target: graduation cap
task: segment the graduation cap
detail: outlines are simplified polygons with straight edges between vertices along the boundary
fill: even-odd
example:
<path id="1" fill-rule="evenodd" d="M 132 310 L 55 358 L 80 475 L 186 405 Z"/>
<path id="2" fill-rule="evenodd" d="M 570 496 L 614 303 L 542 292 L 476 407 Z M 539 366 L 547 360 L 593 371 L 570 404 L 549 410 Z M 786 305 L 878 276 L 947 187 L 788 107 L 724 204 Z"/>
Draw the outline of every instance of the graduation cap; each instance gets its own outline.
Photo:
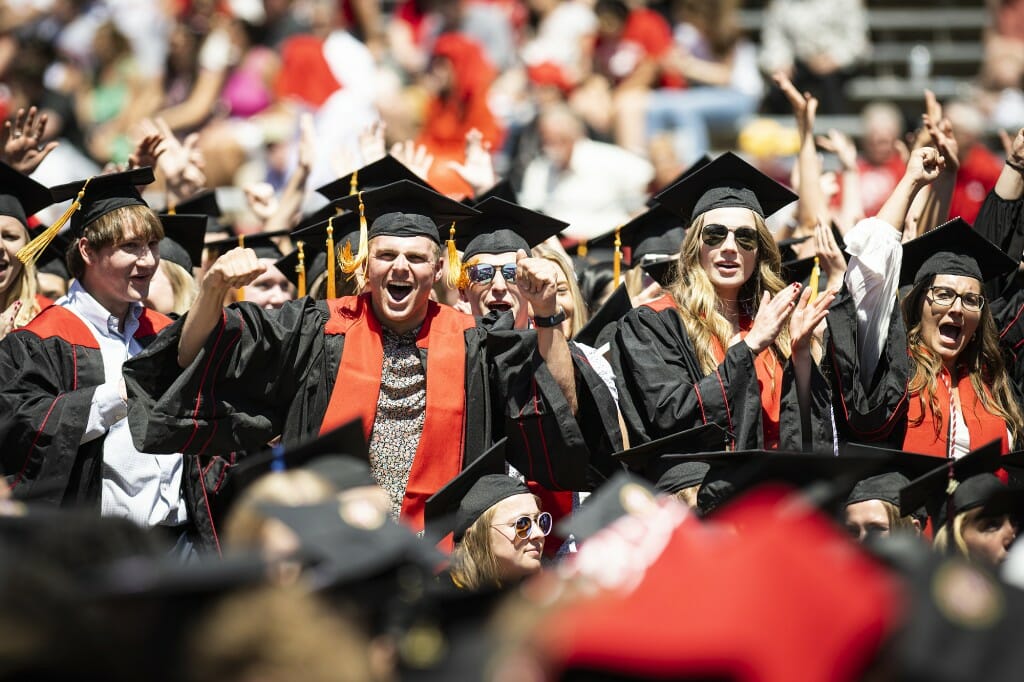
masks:
<path id="1" fill-rule="evenodd" d="M 152 183 L 154 179 L 152 167 L 142 167 L 123 172 L 101 175 L 51 188 L 50 192 L 55 203 L 73 199 L 72 203 L 62 216 L 17 253 L 17 257 L 23 262 L 34 262 L 67 223 L 71 238 L 80 238 L 85 227 L 101 217 L 117 209 L 130 206 L 147 206 L 135 186 Z"/>
<path id="2" fill-rule="evenodd" d="M 678 270 L 679 260 L 678 256 L 672 256 L 642 263 L 642 267 L 646 273 L 662 287 L 669 287 L 678 277 Z"/>
<path id="3" fill-rule="evenodd" d="M 459 542 L 468 528 L 490 507 L 507 498 L 519 494 L 530 493 L 525 484 L 505 473 L 505 457 L 506 437 L 496 443 L 427 500 L 425 504 L 424 517 L 428 536 L 439 541 L 452 531 L 455 542 Z"/>
<path id="4" fill-rule="evenodd" d="M 941 274 L 971 277 L 984 283 L 1017 268 L 1017 262 L 980 234 L 961 218 L 956 218 L 904 244 L 900 280 L 900 286 L 914 284 L 930 276 Z"/>
<path id="5" fill-rule="evenodd" d="M 314 268 L 310 268 L 307 263 L 319 265 L 319 254 L 324 254 L 323 267 L 328 273 L 327 298 L 334 298 L 336 294 L 335 281 L 335 264 L 337 257 L 337 249 L 341 247 L 343 255 L 342 260 L 349 258 L 359 249 L 360 231 L 360 215 L 353 212 L 343 213 L 337 216 L 334 207 L 324 207 L 331 208 L 330 212 L 322 211 L 326 215 L 323 219 L 296 229 L 291 234 L 298 248 L 293 253 L 296 262 L 285 261 L 283 271 L 296 284 L 300 296 L 305 294 L 305 284 L 300 286 L 300 282 L 313 280 L 319 273 Z M 304 277 L 296 270 L 300 253 L 302 254 Z"/>
<path id="6" fill-rule="evenodd" d="M 679 463 L 670 460 L 667 455 L 707 452 L 719 452 L 730 445 L 733 437 L 727 430 L 714 423 L 704 425 L 659 438 L 614 454 L 612 458 L 624 463 L 633 471 L 640 473 L 657 486 L 660 491 L 675 492 L 680 489 L 668 490 L 663 486 L 670 486 L 670 480 L 684 475 L 684 471 L 703 469 L 706 474 L 706 468 L 689 466 L 693 464 L 705 464 L 701 462 L 687 462 Z M 673 477 L 667 476 L 674 471 Z"/>
<path id="7" fill-rule="evenodd" d="M 403 180 L 417 184 L 430 189 L 430 185 L 410 169 L 389 154 L 379 159 L 316 189 L 318 193 L 331 200 L 335 200 L 369 190 L 382 187 Z"/>
<path id="8" fill-rule="evenodd" d="M 217 240 L 205 243 L 205 247 L 212 249 L 222 254 L 236 247 L 250 248 L 254 250 L 258 258 L 265 259 L 278 260 L 283 254 L 274 239 L 291 235 L 290 230 L 277 230 L 277 231 L 248 234 L 240 234 L 236 236 Z"/>
<path id="9" fill-rule="evenodd" d="M 731 152 L 726 152 L 700 169 L 656 195 L 655 199 L 663 206 L 692 223 L 699 215 L 716 208 L 733 207 L 747 208 L 764 218 L 768 217 L 798 198 L 794 192 L 763 173 Z"/>
<path id="10" fill-rule="evenodd" d="M 467 228 L 456 235 L 456 246 L 464 251 L 462 261 L 467 262 L 476 255 L 515 252 L 521 249 L 529 254 L 531 249 L 563 230 L 569 224 L 497 197 L 492 197 L 474 205 L 481 215 L 466 222 Z"/>
<path id="11" fill-rule="evenodd" d="M 342 198 L 338 202 L 339 207 L 358 212 L 360 219 L 360 236 L 358 250 L 354 255 L 343 254 L 341 266 L 345 272 L 351 274 L 361 266 L 368 254 L 368 240 L 378 236 L 415 237 L 424 236 L 440 245 L 442 241 L 437 227 L 449 224 L 449 237 L 447 241 L 447 271 L 446 276 L 449 286 L 455 288 L 462 273 L 455 242 L 455 223 L 460 220 L 481 215 L 475 209 L 448 198 L 423 185 L 405 179 L 381 187 Z"/>
<path id="12" fill-rule="evenodd" d="M 207 189 L 199 192 L 181 201 L 177 205 L 169 206 L 162 213 L 173 215 L 180 214 L 200 214 L 207 217 L 207 232 L 213 234 L 231 231 L 230 226 L 218 222 L 223 214 L 218 202 L 216 189 Z"/>
<path id="13" fill-rule="evenodd" d="M 67 231 L 56 235 L 37 258 L 36 265 L 37 272 L 55 275 L 65 280 L 72 279 L 66 263 L 66 253 L 70 243 L 70 236 Z M 46 226 L 41 226 L 29 231 L 30 239 L 34 239 L 46 230 Z"/>
<path id="14" fill-rule="evenodd" d="M 361 420 L 356 419 L 311 440 L 295 446 L 277 446 L 266 452 L 247 456 L 229 471 L 229 479 L 236 494 L 259 478 L 268 473 L 299 468 L 311 468 L 314 463 L 326 458 L 332 458 L 331 462 L 318 464 L 315 470 L 322 474 L 329 471 L 328 481 L 339 490 L 365 485 L 376 484 L 371 475 L 368 479 L 368 448 L 363 431 Z"/>
<path id="15" fill-rule="evenodd" d="M 499 198 L 510 203 L 517 204 L 518 199 L 510 181 L 506 179 L 500 179 L 494 186 L 470 200 L 472 205 L 477 205 L 491 198 Z"/>
<path id="16" fill-rule="evenodd" d="M 900 515 L 904 516 L 921 507 L 925 507 L 937 526 L 952 520 L 957 513 L 984 504 L 992 482 L 983 477 L 970 485 L 965 485 L 966 481 L 981 474 L 991 474 L 1001 466 L 1001 442 L 996 440 L 957 459 L 948 459 L 927 473 L 916 478 L 900 491 Z M 991 476 L 999 485 L 1005 487 L 996 477 Z"/>
<path id="17" fill-rule="evenodd" d="M 622 470 L 613 475 L 591 494 L 573 514 L 559 522 L 556 531 L 562 537 L 572 536 L 578 543 L 587 540 L 620 518 L 633 512 L 636 506 L 653 502 L 657 493 L 656 489 L 643 479 Z"/>
<path id="18" fill-rule="evenodd" d="M 0 162 L 0 215 L 4 215 L 14 218 L 28 228 L 27 218 L 55 202 L 50 190 L 27 175 L 21 173 L 5 163 Z"/>
<path id="19" fill-rule="evenodd" d="M 627 291 L 625 285 L 621 283 L 605 302 L 588 320 L 573 338 L 574 341 L 593 347 L 598 347 L 599 340 L 605 335 L 601 333 L 611 325 L 617 324 L 633 307 Z"/>
<path id="20" fill-rule="evenodd" d="M 159 218 L 164 229 L 164 236 L 159 245 L 161 259 L 169 261 L 178 265 L 191 275 L 193 267 L 201 266 L 207 225 L 207 216 L 199 214 L 184 214 L 178 213 L 173 215 L 167 214 L 160 214 Z"/>
<path id="21" fill-rule="evenodd" d="M 609 233 L 588 242 L 588 249 L 615 249 L 615 240 L 619 239 L 619 247 L 630 249 L 630 266 L 639 265 L 645 257 L 651 257 L 678 254 L 680 247 L 685 236 L 685 229 L 681 224 L 681 217 L 656 203 L 655 204 Z"/>

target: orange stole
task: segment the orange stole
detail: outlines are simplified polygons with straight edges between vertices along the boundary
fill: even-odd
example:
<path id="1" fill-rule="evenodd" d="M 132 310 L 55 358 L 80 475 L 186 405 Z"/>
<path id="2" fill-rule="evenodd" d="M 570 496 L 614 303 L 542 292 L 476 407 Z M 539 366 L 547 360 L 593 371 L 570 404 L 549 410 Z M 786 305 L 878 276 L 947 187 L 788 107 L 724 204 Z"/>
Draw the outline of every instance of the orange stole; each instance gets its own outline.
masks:
<path id="1" fill-rule="evenodd" d="M 908 425 L 903 444 L 904 451 L 946 458 L 948 451 L 948 425 L 950 396 L 944 382 L 940 379 L 936 381 L 936 398 L 943 411 L 943 422 L 940 426 L 938 438 L 935 432 L 935 417 L 926 400 L 923 420 L 919 394 L 912 394 L 909 399 Z M 976 393 L 968 375 L 964 373 L 956 384 L 960 397 L 962 415 L 969 431 L 971 448 L 977 448 L 999 439 L 1002 444 L 1002 455 L 1009 451 L 1006 422 L 986 409 Z M 919 418 L 922 423 L 914 425 Z M 941 372 L 947 373 L 944 367 Z"/>
<path id="2" fill-rule="evenodd" d="M 416 340 L 417 348 L 427 349 L 426 417 L 408 480 L 401 515 L 404 522 L 418 532 L 424 528 L 423 509 L 426 500 L 461 471 L 464 454 L 465 382 L 465 349 L 464 332 L 476 325 L 473 318 L 430 301 L 425 319 Z M 372 311 L 369 294 L 336 299 L 329 302 L 330 318 L 325 327 L 325 334 L 340 334 L 346 337 L 337 376 L 320 432 L 325 433 L 355 418 L 360 418 L 368 441 L 372 432 L 379 395 L 383 360 L 382 328 Z"/>
<path id="3" fill-rule="evenodd" d="M 762 430 L 765 449 L 778 449 L 780 436 L 780 417 L 783 374 L 782 362 L 777 359 L 769 348 L 757 356 L 754 363 L 760 389 L 762 408 Z M 675 301 L 669 293 L 645 305 L 657 312 L 676 307 Z M 713 352 L 718 364 L 724 361 L 725 353 L 717 339 L 713 339 Z M 741 322 L 741 338 L 745 336 L 752 325 L 752 320 L 744 318 Z M 729 428 L 733 428 L 730 422 Z"/>

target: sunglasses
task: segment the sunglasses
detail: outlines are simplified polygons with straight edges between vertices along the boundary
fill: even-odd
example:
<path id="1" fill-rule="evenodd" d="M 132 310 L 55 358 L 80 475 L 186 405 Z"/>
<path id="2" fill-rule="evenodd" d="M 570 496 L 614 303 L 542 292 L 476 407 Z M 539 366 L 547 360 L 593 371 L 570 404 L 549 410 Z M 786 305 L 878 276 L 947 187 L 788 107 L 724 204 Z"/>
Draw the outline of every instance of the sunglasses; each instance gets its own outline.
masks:
<path id="1" fill-rule="evenodd" d="M 515 535 L 520 539 L 528 539 L 532 532 L 533 524 L 536 523 L 541 533 L 545 537 L 549 535 L 552 529 L 553 521 L 551 514 L 547 512 L 540 512 L 535 521 L 531 516 L 525 515 L 518 517 L 513 521 L 502 524 L 497 524 L 491 527 L 512 526 L 515 530 Z"/>
<path id="2" fill-rule="evenodd" d="M 489 264 L 478 264 L 467 267 L 467 274 L 471 282 L 479 284 L 486 284 L 491 282 L 495 276 L 497 267 Z M 515 283 L 517 267 L 515 263 L 509 263 L 500 266 L 500 271 L 506 282 L 511 283 Z"/>
<path id="3" fill-rule="evenodd" d="M 961 300 L 963 308 L 968 311 L 977 312 L 981 311 L 985 302 L 985 297 L 981 294 L 970 292 L 961 294 L 950 288 L 939 286 L 934 286 L 929 288 L 932 302 L 941 307 L 951 307 L 955 302 L 958 297 Z"/>
<path id="4" fill-rule="evenodd" d="M 710 247 L 717 247 L 725 241 L 730 233 L 733 233 L 736 244 L 745 251 L 752 251 L 758 248 L 759 243 L 756 229 L 748 227 L 742 227 L 731 230 L 724 225 L 712 224 L 703 226 L 701 233 L 701 238 L 704 244 Z"/>

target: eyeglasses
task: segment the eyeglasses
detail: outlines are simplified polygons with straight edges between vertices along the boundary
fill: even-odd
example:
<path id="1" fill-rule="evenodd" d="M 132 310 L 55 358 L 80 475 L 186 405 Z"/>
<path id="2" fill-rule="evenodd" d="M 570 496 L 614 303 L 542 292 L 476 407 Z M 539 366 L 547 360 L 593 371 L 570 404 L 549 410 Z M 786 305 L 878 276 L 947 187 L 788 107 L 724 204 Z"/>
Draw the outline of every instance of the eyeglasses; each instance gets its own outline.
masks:
<path id="1" fill-rule="evenodd" d="M 701 238 L 704 244 L 710 247 L 716 247 L 723 243 L 728 237 L 729 233 L 733 233 L 737 245 L 741 248 L 747 251 L 752 251 L 758 248 L 759 243 L 758 236 L 756 229 L 748 227 L 742 227 L 731 230 L 724 225 L 712 224 L 703 226 L 701 233 Z"/>
<path id="2" fill-rule="evenodd" d="M 467 267 L 467 274 L 471 282 L 481 284 L 486 284 L 492 281 L 496 273 L 496 266 L 488 264 L 478 264 Z M 517 267 L 515 263 L 509 263 L 500 266 L 500 271 L 506 282 L 511 283 L 515 283 Z"/>
<path id="3" fill-rule="evenodd" d="M 552 529 L 553 522 L 551 514 L 547 512 L 541 512 L 535 519 L 528 515 L 519 516 L 513 521 L 502 524 L 496 524 L 491 527 L 514 527 L 516 536 L 521 539 L 528 539 L 532 532 L 533 524 L 536 522 L 541 534 L 545 537 L 549 535 Z"/>
<path id="4" fill-rule="evenodd" d="M 941 307 L 951 307 L 955 302 L 958 297 L 961 300 L 963 308 L 968 311 L 977 312 L 981 311 L 985 302 L 985 297 L 981 294 L 970 292 L 961 294 L 951 288 L 939 286 L 934 286 L 929 288 L 932 303 Z"/>

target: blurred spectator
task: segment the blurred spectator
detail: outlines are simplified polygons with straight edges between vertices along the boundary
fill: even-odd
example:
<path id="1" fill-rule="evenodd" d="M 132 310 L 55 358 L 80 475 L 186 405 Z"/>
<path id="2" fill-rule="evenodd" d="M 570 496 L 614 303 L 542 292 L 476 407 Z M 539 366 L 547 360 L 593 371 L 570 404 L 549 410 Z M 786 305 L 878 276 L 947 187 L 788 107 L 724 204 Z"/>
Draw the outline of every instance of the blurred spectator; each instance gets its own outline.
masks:
<path id="1" fill-rule="evenodd" d="M 575 0 L 527 0 L 528 7 L 538 18 L 535 34 L 523 47 L 521 52 L 522 58 L 528 69 L 548 69 L 553 71 L 549 77 L 553 81 L 564 84 L 570 88 L 578 84 L 590 73 L 594 46 L 597 30 L 597 18 L 593 10 L 586 3 Z"/>
<path id="2" fill-rule="evenodd" d="M 893 104 L 877 102 L 867 106 L 861 115 L 864 132 L 862 147 L 862 155 L 858 163 L 860 175 L 864 215 L 875 216 L 902 176 L 905 168 L 905 161 L 901 151 L 903 128 L 903 118 L 899 110 Z"/>
<path id="3" fill-rule="evenodd" d="M 862 0 L 772 0 L 765 12 L 761 35 L 762 44 L 761 67 L 765 73 L 784 72 L 800 92 L 809 91 L 820 101 L 819 114 L 840 114 L 849 111 L 844 89 L 845 83 L 852 73 L 858 61 L 866 57 L 870 50 L 866 11 Z M 772 113 L 786 113 L 789 105 L 777 90 L 769 93 L 766 105 Z"/>
<path id="4" fill-rule="evenodd" d="M 587 139 L 582 122 L 567 106 L 559 105 L 542 112 L 539 119 L 539 131 L 544 153 L 527 166 L 519 198 L 522 205 L 548 214 L 571 224 L 563 233 L 573 239 L 586 240 L 608 232 L 626 221 L 632 213 L 641 208 L 646 197 L 646 188 L 653 178 L 653 168 L 647 161 L 619 147 Z"/>
<path id="5" fill-rule="evenodd" d="M 687 88 L 662 88 L 652 92 L 647 107 L 647 137 L 665 130 L 674 131 L 676 138 L 676 155 L 687 166 L 710 150 L 709 126 L 735 126 L 740 119 L 753 113 L 757 108 L 763 89 L 757 66 L 755 47 L 743 40 L 738 25 L 737 0 L 680 0 L 677 5 L 678 23 L 675 28 L 675 45 L 663 61 L 666 71 L 676 73 L 687 80 Z"/>
<path id="6" fill-rule="evenodd" d="M 949 212 L 949 218 L 959 216 L 973 225 L 988 192 L 995 186 L 1003 167 L 1003 161 L 986 147 L 982 141 L 986 126 L 983 114 L 972 104 L 962 101 L 953 101 L 945 107 L 945 114 L 952 124 L 960 162 Z"/>
<path id="7" fill-rule="evenodd" d="M 986 31 L 984 38 L 985 53 L 980 73 L 980 85 L 982 90 L 977 100 L 992 123 L 999 127 L 1015 129 L 1024 123 L 1024 3 L 1019 0 L 990 0 L 989 4 L 993 18 L 993 28 Z"/>

